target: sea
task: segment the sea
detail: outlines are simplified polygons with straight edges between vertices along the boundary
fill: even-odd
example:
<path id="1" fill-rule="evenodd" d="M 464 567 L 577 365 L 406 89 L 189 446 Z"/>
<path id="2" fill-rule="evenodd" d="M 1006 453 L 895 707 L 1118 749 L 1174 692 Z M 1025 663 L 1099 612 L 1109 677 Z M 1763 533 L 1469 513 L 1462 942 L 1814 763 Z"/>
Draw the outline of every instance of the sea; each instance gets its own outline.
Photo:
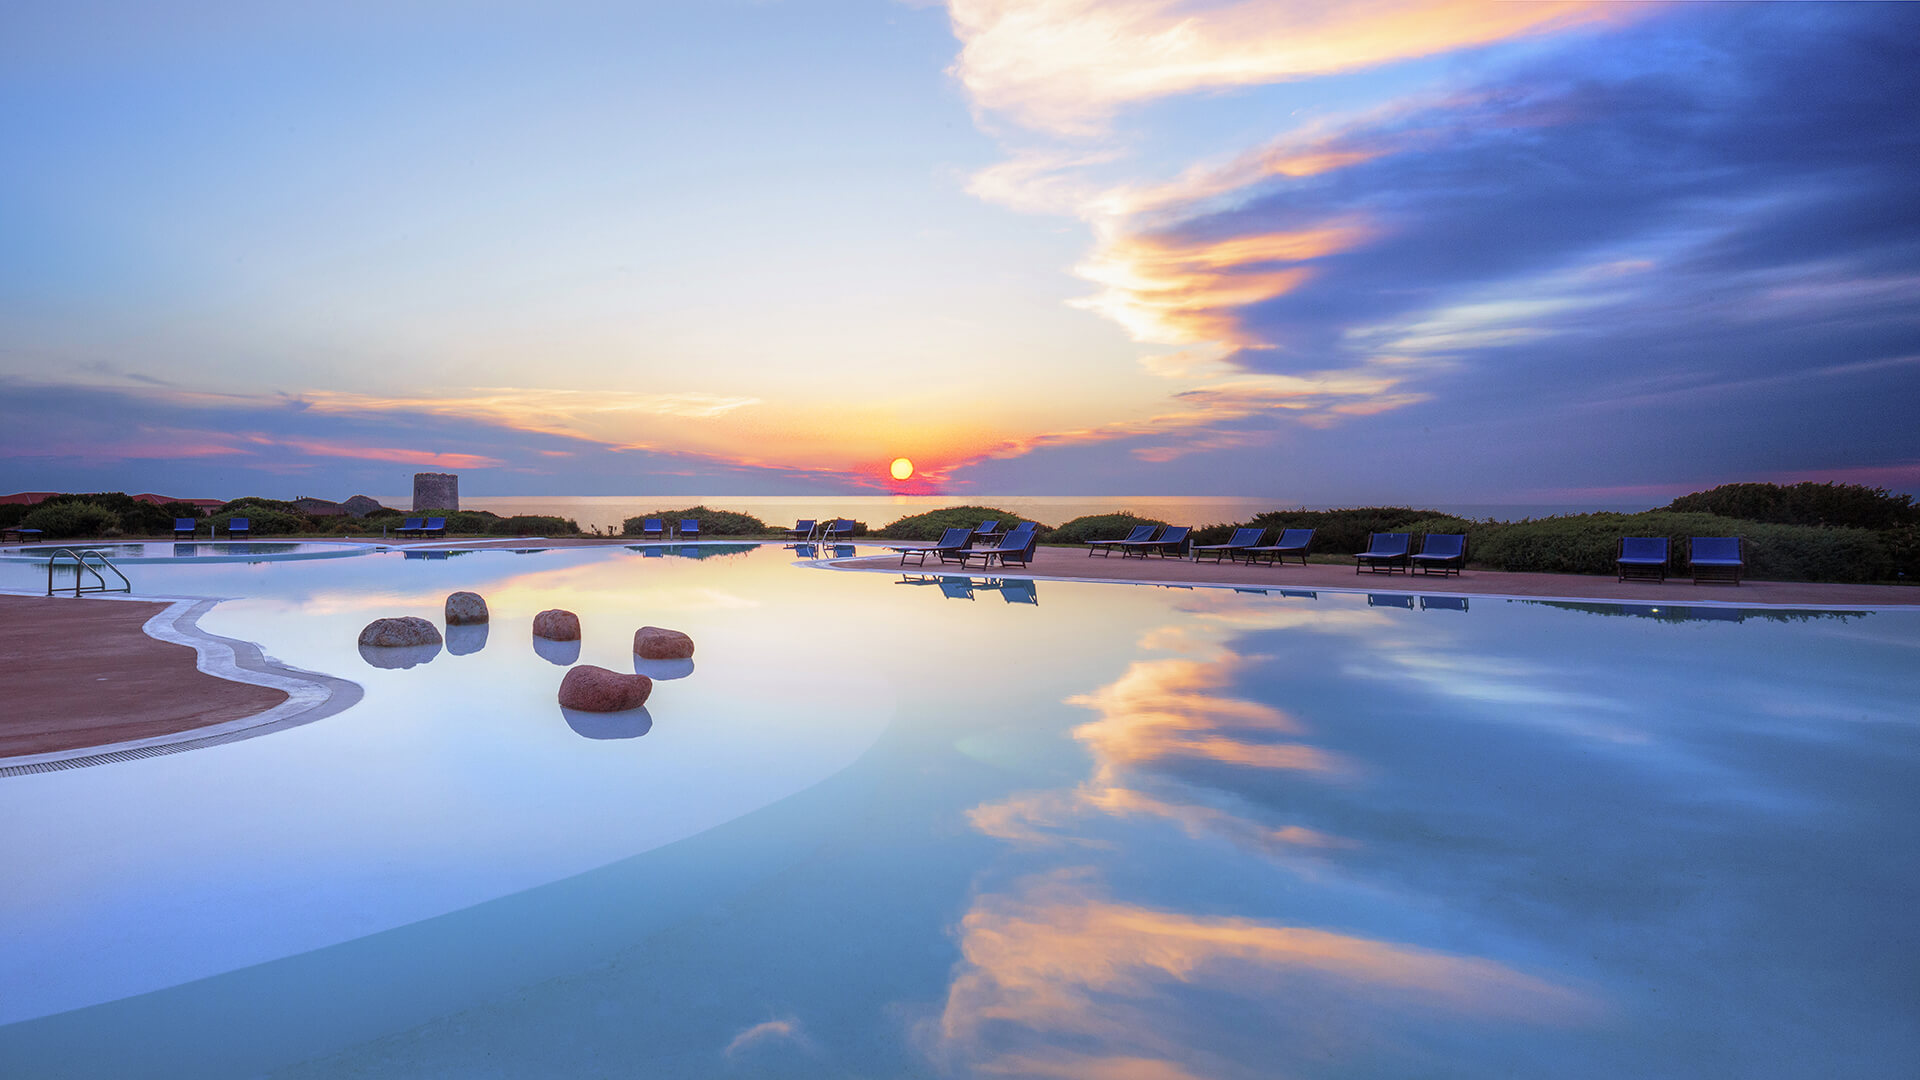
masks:
<path id="1" fill-rule="evenodd" d="M 747 513 L 779 528 L 801 519 L 849 518 L 877 528 L 904 517 L 942 508 L 966 505 L 992 507 L 1052 526 L 1083 516 L 1123 512 L 1192 526 L 1241 522 L 1275 509 L 1333 509 L 1337 507 L 1266 497 L 1176 496 L 1063 496 L 946 494 L 942 495 L 779 495 L 461 496 L 462 509 L 488 511 L 501 515 L 550 515 L 571 519 L 587 531 L 618 532 L 629 517 L 702 505 L 712 509 Z M 1646 504 L 1478 504 L 1435 502 L 1421 507 L 1473 520 L 1512 520 L 1603 511 L 1635 512 L 1651 508 Z M 374 496 L 384 506 L 410 510 L 411 495 Z"/>

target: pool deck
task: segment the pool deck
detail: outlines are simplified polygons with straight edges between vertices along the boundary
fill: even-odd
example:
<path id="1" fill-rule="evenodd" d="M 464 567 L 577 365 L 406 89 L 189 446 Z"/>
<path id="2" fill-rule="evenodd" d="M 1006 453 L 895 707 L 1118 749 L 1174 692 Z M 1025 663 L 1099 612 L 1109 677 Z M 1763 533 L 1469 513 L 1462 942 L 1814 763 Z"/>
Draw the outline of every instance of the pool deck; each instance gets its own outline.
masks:
<path id="1" fill-rule="evenodd" d="M 288 702 L 285 691 L 224 678 L 198 670 L 195 648 L 154 638 L 145 628 L 167 601 L 0 595 L 0 670 L 7 674 L 5 709 L 0 715 L 0 767 L 10 758 L 79 750 L 169 736 L 264 714 Z M 1658 583 L 1620 582 L 1601 576 L 1469 570 L 1457 576 L 1356 573 L 1349 564 L 1252 565 L 1155 558 L 1090 557 L 1078 549 L 1041 549 L 1028 567 L 901 566 L 897 554 L 821 560 L 816 564 L 836 570 L 1202 586 L 1509 597 L 1658 604 L 1864 608 L 1920 608 L 1920 588 L 1905 586 L 1749 581 L 1741 585 L 1695 585 L 1685 578 Z M 633 539 L 544 541 L 541 546 L 563 547 L 631 545 Z M 429 546 L 505 546 L 526 541 L 449 542 Z M 342 698 L 332 711 L 352 703 Z"/>
<path id="2" fill-rule="evenodd" d="M 177 734 L 259 714 L 283 704 L 290 696 L 282 690 L 225 679 L 197 670 L 197 651 L 190 646 L 159 640 L 144 631 L 148 621 L 172 606 L 168 601 L 106 600 L 0 595 L 0 669 L 6 672 L 5 708 L 0 713 L 0 763 L 6 758 L 81 749 Z"/>

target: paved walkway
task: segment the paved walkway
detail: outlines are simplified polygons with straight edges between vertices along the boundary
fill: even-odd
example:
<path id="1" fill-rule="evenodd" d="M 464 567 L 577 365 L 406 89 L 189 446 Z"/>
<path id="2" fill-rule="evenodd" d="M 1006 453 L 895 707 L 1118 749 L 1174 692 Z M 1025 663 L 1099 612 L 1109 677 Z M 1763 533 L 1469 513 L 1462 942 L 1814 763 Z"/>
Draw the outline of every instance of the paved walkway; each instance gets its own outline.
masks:
<path id="1" fill-rule="evenodd" d="M 110 744 L 191 730 L 260 713 L 288 699 L 283 691 L 223 679 L 198 671 L 193 647 L 160 641 L 142 632 L 146 621 L 170 605 L 158 602 L 62 597 L 28 597 L 0 594 L 0 675 L 5 685 L 4 705 L 0 705 L 0 757 L 44 753 Z"/>

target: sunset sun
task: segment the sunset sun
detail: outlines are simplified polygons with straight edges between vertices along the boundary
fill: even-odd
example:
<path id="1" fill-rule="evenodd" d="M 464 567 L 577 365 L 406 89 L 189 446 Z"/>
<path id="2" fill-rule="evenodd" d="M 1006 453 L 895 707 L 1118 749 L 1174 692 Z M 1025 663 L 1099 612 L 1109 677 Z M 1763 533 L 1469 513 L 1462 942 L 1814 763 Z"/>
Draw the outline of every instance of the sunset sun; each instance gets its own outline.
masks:
<path id="1" fill-rule="evenodd" d="M 904 481 L 911 478 L 914 472 L 913 462 L 904 457 L 894 459 L 890 467 L 891 476 L 898 481 Z"/>

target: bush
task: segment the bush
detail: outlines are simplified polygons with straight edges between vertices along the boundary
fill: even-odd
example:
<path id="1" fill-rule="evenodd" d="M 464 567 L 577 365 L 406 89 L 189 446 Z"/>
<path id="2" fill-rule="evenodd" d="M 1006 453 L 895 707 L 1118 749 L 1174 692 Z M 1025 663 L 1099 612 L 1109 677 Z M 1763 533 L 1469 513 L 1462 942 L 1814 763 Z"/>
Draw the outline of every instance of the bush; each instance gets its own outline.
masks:
<path id="1" fill-rule="evenodd" d="M 1704 513 L 1770 524 L 1824 525 L 1874 529 L 1884 529 L 1920 523 L 1920 509 L 1914 506 L 1910 495 L 1895 495 L 1883 489 L 1851 484 L 1805 482 L 1789 486 L 1766 483 L 1730 484 L 1680 497 L 1666 508 L 1679 513 Z"/>
<path id="2" fill-rule="evenodd" d="M 878 537 L 911 541 L 938 541 L 947 528 L 957 527 L 976 528 L 984 521 L 998 520 L 1003 530 L 1028 520 L 1015 514 L 992 507 L 962 506 L 941 509 L 900 518 L 873 533 Z M 1040 529 L 1043 533 L 1046 526 L 1040 525 Z"/>
<path id="3" fill-rule="evenodd" d="M 517 515 L 498 519 L 491 524 L 490 531 L 493 535 L 513 536 L 522 535 L 538 535 L 550 537 L 579 534 L 581 530 L 575 521 L 554 516 L 530 515 Z"/>
<path id="4" fill-rule="evenodd" d="M 676 527 L 681 519 L 690 518 L 699 520 L 701 536 L 740 536 L 765 534 L 773 531 L 763 521 L 751 515 L 725 511 L 718 511 L 701 505 L 683 509 L 655 511 L 627 519 L 623 522 L 622 534 L 628 536 L 643 536 L 643 523 L 646 518 L 658 518 L 670 528 Z M 862 526 L 856 529 L 856 535 L 865 531 Z"/>
<path id="5" fill-rule="evenodd" d="M 1352 554 L 1366 549 L 1369 534 L 1377 532 L 1409 532 L 1416 523 L 1434 520 L 1459 521 L 1435 511 L 1398 507 L 1375 507 L 1317 511 L 1294 510 L 1267 512 L 1256 516 L 1246 524 L 1272 530 L 1290 528 L 1315 528 L 1314 550 L 1319 553 Z M 1460 531 L 1455 528 L 1434 531 Z M 1469 535 L 1470 555 L 1473 537 Z"/>
<path id="6" fill-rule="evenodd" d="M 249 516 L 248 511 L 272 512 L 300 517 L 305 516 L 291 501 L 275 500 L 254 496 L 247 496 L 228 501 L 214 511 L 215 515 L 230 515 Z"/>
<path id="7" fill-rule="evenodd" d="M 1141 525 L 1165 526 L 1167 522 L 1124 513 L 1085 516 L 1073 519 L 1042 535 L 1041 542 L 1049 544 L 1080 544 L 1090 540 L 1105 540 L 1125 537 L 1134 528 Z"/>
<path id="8" fill-rule="evenodd" d="M 1472 561 L 1497 570 L 1599 574 L 1614 573 L 1619 538 L 1626 536 L 1668 536 L 1675 572 L 1684 571 L 1689 536 L 1740 536 L 1745 540 L 1746 576 L 1758 579 L 1848 582 L 1881 581 L 1894 575 L 1894 556 L 1888 545 L 1870 530 L 1757 523 L 1718 516 L 1657 510 L 1636 514 L 1592 514 L 1478 526 L 1470 536 Z"/>
<path id="9" fill-rule="evenodd" d="M 18 527 L 40 529 L 44 539 L 97 537 L 120 533 L 121 520 L 113 511 L 90 502 L 60 501 L 49 499 L 36 506 L 20 520 Z"/>

